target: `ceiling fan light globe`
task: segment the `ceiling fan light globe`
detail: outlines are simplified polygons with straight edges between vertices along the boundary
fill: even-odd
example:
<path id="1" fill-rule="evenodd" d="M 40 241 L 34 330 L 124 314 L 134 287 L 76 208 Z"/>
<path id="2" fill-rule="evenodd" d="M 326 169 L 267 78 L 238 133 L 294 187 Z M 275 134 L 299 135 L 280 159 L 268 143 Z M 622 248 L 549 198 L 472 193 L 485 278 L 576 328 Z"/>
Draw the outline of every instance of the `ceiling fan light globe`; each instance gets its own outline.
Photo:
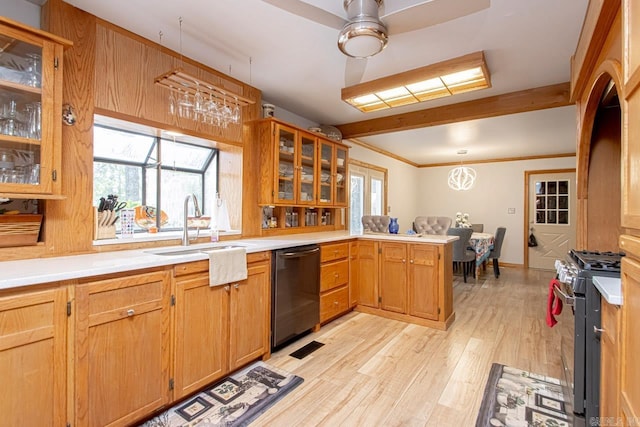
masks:
<path id="1" fill-rule="evenodd" d="M 367 58 L 375 55 L 380 52 L 386 47 L 388 40 L 388 35 L 386 27 L 379 22 L 371 21 L 360 21 L 358 22 L 352 22 L 346 25 L 340 33 L 338 41 L 338 47 L 345 55 L 356 58 Z"/>

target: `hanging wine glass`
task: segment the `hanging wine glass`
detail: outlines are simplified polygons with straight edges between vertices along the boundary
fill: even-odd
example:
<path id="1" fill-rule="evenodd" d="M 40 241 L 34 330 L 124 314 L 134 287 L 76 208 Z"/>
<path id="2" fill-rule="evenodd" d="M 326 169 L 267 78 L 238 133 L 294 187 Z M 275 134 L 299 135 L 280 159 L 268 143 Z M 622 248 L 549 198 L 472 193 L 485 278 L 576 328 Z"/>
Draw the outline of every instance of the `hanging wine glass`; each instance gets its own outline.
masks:
<path id="1" fill-rule="evenodd" d="M 174 90 L 173 86 L 170 86 L 169 99 L 169 114 L 173 115 L 174 117 L 176 114 L 176 105 L 177 103 L 176 98 L 174 94 Z"/>
<path id="2" fill-rule="evenodd" d="M 235 104 L 232 115 L 232 121 L 234 124 L 238 124 L 240 121 L 240 106 L 239 106 L 237 97 L 235 97 Z"/>
<path id="3" fill-rule="evenodd" d="M 202 94 L 200 90 L 198 82 L 195 82 L 196 86 L 196 90 L 194 96 L 193 106 L 194 116 L 194 120 L 198 121 L 203 118 L 204 108 L 204 99 Z"/>
<path id="4" fill-rule="evenodd" d="M 179 103 L 180 109 L 180 116 L 186 118 L 190 118 L 192 113 L 193 103 L 187 91 L 184 91 L 180 97 Z"/>

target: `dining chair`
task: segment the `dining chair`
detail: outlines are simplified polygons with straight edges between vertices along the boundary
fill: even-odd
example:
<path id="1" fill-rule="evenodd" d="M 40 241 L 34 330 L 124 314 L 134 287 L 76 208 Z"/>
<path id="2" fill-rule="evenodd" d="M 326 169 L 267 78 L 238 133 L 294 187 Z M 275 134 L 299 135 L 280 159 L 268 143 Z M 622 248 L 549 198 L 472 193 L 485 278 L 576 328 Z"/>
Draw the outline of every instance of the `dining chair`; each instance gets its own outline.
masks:
<path id="1" fill-rule="evenodd" d="M 390 217 L 386 215 L 364 215 L 361 220 L 363 225 L 363 232 L 384 233 L 389 233 L 389 229 Z"/>
<path id="2" fill-rule="evenodd" d="M 493 261 L 494 276 L 497 278 L 500 276 L 499 265 L 498 260 L 501 254 L 501 249 L 504 238 L 506 231 L 506 227 L 498 227 L 495 234 L 494 239 L 494 244 L 489 256 Z"/>
<path id="3" fill-rule="evenodd" d="M 414 221 L 413 226 L 414 231 L 419 234 L 428 234 L 445 235 L 447 234 L 447 230 L 451 227 L 452 221 L 451 217 L 437 216 L 417 216 Z"/>
<path id="4" fill-rule="evenodd" d="M 472 250 L 467 249 L 470 245 L 469 240 L 473 231 L 471 228 L 458 228 L 454 227 L 447 230 L 447 234 L 453 236 L 459 236 L 458 240 L 454 241 L 452 259 L 455 266 L 461 265 L 463 272 L 463 279 L 466 284 L 468 270 L 472 272 L 474 278 L 475 276 L 475 267 L 476 253 Z"/>
<path id="5" fill-rule="evenodd" d="M 476 223 L 471 225 L 471 230 L 472 228 L 473 232 L 483 232 L 484 226 L 483 224 L 478 224 Z"/>

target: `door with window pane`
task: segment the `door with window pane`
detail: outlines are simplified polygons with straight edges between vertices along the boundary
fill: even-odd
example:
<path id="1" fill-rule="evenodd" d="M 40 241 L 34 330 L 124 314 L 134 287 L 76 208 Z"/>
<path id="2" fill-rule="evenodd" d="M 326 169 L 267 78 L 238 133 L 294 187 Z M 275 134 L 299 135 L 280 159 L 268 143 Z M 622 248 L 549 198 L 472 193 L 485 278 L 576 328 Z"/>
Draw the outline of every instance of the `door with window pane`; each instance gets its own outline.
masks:
<path id="1" fill-rule="evenodd" d="M 575 186 L 575 172 L 561 172 L 557 173 L 531 174 L 529 178 L 529 232 L 535 236 L 537 246 L 528 248 L 529 268 L 554 269 L 555 259 L 564 259 L 567 252 L 575 246 L 575 225 L 576 221 L 575 210 L 576 203 Z"/>
<path id="2" fill-rule="evenodd" d="M 385 181 L 386 177 L 385 173 L 382 171 L 361 166 L 349 165 L 350 187 L 350 231 L 357 233 L 362 233 L 362 224 L 361 219 L 363 215 L 385 215 L 385 190 L 386 185 Z"/>

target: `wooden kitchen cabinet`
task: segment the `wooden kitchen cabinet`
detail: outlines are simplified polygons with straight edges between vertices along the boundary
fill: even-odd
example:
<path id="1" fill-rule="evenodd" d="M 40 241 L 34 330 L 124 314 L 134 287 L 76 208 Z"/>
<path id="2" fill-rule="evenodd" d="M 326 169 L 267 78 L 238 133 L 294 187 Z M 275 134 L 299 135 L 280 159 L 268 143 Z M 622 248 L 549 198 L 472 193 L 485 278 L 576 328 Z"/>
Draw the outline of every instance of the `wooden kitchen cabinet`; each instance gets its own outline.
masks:
<path id="1" fill-rule="evenodd" d="M 357 265 L 358 253 L 358 241 L 350 241 L 349 244 L 349 258 L 350 262 L 349 267 L 349 302 L 350 308 L 354 308 L 358 302 L 358 294 L 359 274 L 358 269 L 354 267 Z"/>
<path id="2" fill-rule="evenodd" d="M 150 271 L 133 274 L 94 278 L 87 282 L 82 282 L 75 287 L 76 308 L 75 323 L 75 363 L 76 426 L 118 426 L 127 425 L 153 412 L 170 401 L 171 315 L 170 270 Z"/>
<path id="3" fill-rule="evenodd" d="M 381 309 L 406 314 L 407 300 L 407 245 L 403 243 L 387 242 L 380 242 L 381 251 L 380 272 L 380 305 Z"/>
<path id="4" fill-rule="evenodd" d="M 246 280 L 221 286 L 209 287 L 209 260 L 177 265 L 173 268 L 176 282 L 174 375 L 175 390 L 173 398 L 176 400 L 198 390 L 240 367 L 268 353 L 270 301 L 270 252 L 247 254 L 248 276 Z"/>
<path id="5" fill-rule="evenodd" d="M 209 287 L 209 260 L 185 264 L 174 266 L 174 275 L 176 279 L 175 300 L 175 332 L 174 369 L 174 399 L 178 399 L 198 390 L 226 374 L 228 370 L 229 289 L 223 286 Z"/>
<path id="6" fill-rule="evenodd" d="M 245 138 L 259 146 L 259 154 L 254 155 L 260 168 L 258 176 L 252 177 L 259 180 L 258 206 L 262 211 L 261 234 L 266 235 L 335 229 L 345 229 L 339 210 L 348 207 L 349 186 L 348 181 L 348 147 L 337 141 L 329 139 L 321 134 L 308 131 L 274 118 L 251 121 L 245 124 Z M 295 223 L 289 215 L 297 214 Z"/>
<path id="7" fill-rule="evenodd" d="M 0 49 L 5 60 L 0 68 L 0 106 L 7 111 L 0 119 L 0 196 L 15 198 L 60 198 L 61 132 L 60 113 L 62 109 L 63 55 L 64 48 L 71 46 L 71 42 L 49 33 L 24 25 L 0 16 Z"/>
<path id="8" fill-rule="evenodd" d="M 637 332 L 637 326 L 640 321 L 640 256 L 635 254 L 640 254 L 640 238 L 628 236 L 622 236 L 621 241 L 621 249 L 625 251 L 627 255 L 622 259 L 621 279 L 623 302 L 620 313 L 621 317 L 620 354 L 618 361 L 620 370 L 620 397 L 620 408 L 623 419 L 624 425 L 631 425 L 630 423 L 639 419 L 640 415 L 640 366 L 637 361 L 638 354 L 640 354 L 640 343 Z"/>
<path id="9" fill-rule="evenodd" d="M 318 194 L 318 204 L 321 206 L 347 207 L 348 175 L 347 176 L 348 153 L 347 149 L 343 146 L 333 141 L 326 140 L 318 138 L 319 156 L 318 156 L 320 165 L 318 169 L 320 174 Z"/>
<path id="10" fill-rule="evenodd" d="M 446 330 L 455 318 L 452 301 L 451 244 L 409 243 L 394 242 L 387 240 L 360 240 L 358 244 L 358 254 L 352 267 L 352 274 L 358 278 L 358 303 L 356 310 L 381 316 Z"/>
<path id="11" fill-rule="evenodd" d="M 410 258 L 408 280 L 409 284 L 408 295 L 408 311 L 409 315 L 437 321 L 439 316 L 439 283 L 438 276 L 439 256 L 438 247 L 419 244 L 411 244 L 409 247 L 409 260 Z"/>
<path id="12" fill-rule="evenodd" d="M 236 284 L 231 284 L 229 289 L 230 295 L 229 362 L 229 371 L 232 371 L 262 356 L 269 354 L 270 316 L 271 263 L 270 252 L 260 252 L 258 253 L 247 254 L 247 263 L 248 275 L 247 279 Z"/>
<path id="13" fill-rule="evenodd" d="M 620 417 L 619 392 L 620 381 L 619 374 L 620 374 L 618 361 L 619 353 L 620 307 L 609 303 L 602 297 L 601 308 L 601 327 L 602 331 L 600 335 L 601 349 L 600 403 L 600 417 L 603 419 L 617 419 Z"/>
<path id="14" fill-rule="evenodd" d="M 2 425 L 13 426 L 63 426 L 67 424 L 66 330 L 67 314 L 66 288 L 55 288 L 39 291 L 17 292 L 6 292 L 0 295 L 0 378 L 2 378 L 2 390 L 0 394 L 0 410 L 2 414 Z"/>
<path id="15" fill-rule="evenodd" d="M 323 323 L 345 313 L 350 309 L 349 292 L 349 259 L 350 253 L 349 242 L 340 242 L 320 245 L 321 252 L 320 259 L 321 263 L 320 268 L 320 323 Z"/>
<path id="16" fill-rule="evenodd" d="M 351 266 L 352 274 L 356 278 L 357 300 L 359 306 L 366 306 L 376 308 L 379 306 L 379 292 L 378 288 L 379 278 L 379 256 L 378 252 L 379 242 L 371 240 L 361 240 L 357 242 L 357 256 Z"/>

